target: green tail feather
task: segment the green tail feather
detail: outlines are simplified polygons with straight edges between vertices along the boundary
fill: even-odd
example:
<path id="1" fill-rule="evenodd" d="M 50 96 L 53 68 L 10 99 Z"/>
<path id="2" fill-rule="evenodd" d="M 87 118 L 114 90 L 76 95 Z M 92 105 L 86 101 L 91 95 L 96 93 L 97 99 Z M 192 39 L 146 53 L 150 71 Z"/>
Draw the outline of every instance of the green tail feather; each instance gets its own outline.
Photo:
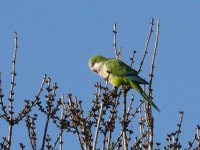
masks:
<path id="1" fill-rule="evenodd" d="M 153 102 L 146 94 L 142 89 L 139 84 L 132 81 L 129 81 L 130 84 L 132 88 L 139 92 L 147 102 L 157 110 L 160 112 L 160 110 Z"/>
<path id="2" fill-rule="evenodd" d="M 149 104 L 153 106 L 154 108 L 160 112 L 160 109 L 154 104 L 156 103 L 152 103 L 154 102 L 147 96 L 145 92 L 142 92 L 141 94 L 145 100 L 147 100 Z"/>

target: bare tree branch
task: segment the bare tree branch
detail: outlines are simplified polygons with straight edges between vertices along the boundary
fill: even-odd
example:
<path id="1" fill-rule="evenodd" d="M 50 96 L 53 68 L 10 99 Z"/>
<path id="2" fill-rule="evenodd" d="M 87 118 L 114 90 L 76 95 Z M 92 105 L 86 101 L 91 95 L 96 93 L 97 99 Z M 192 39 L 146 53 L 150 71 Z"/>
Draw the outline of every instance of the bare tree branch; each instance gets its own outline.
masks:
<path id="1" fill-rule="evenodd" d="M 138 75 L 142 70 L 142 66 L 144 62 L 146 56 L 148 52 L 148 48 L 150 40 L 153 30 L 154 22 L 154 20 L 153 17 L 150 23 L 150 26 L 149 33 L 146 43 L 145 49 L 144 50 L 144 54 L 140 63 L 140 64 L 138 71 Z"/>
<path id="2" fill-rule="evenodd" d="M 10 123 L 9 124 L 8 139 L 7 137 L 8 141 L 8 147 L 7 147 L 9 150 L 12 142 L 12 137 L 13 121 L 13 116 L 14 112 L 13 111 L 13 104 L 14 98 L 13 100 L 14 90 L 14 86 L 16 86 L 15 80 L 16 74 L 15 67 L 16 69 L 16 57 L 18 45 L 18 41 L 17 32 L 15 32 L 14 35 L 14 54 L 12 67 L 11 78 L 11 87 L 9 97 L 9 120 L 6 120 Z"/>

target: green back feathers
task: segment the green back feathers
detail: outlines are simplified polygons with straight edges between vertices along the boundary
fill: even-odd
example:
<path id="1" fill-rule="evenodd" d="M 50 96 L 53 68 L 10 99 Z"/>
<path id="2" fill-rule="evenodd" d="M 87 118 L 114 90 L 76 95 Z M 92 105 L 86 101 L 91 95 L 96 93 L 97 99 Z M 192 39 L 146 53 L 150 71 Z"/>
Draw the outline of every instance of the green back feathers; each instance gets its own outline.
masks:
<path id="1" fill-rule="evenodd" d="M 111 70 L 113 75 L 115 76 L 127 78 L 127 79 L 131 80 L 140 84 L 148 84 L 148 82 L 143 79 L 142 78 L 138 76 L 138 72 L 123 62 L 119 60 L 115 59 L 107 59 L 109 60 L 105 62 L 106 67 L 107 65 L 108 70 Z"/>
<path id="2" fill-rule="evenodd" d="M 112 59 L 108 60 L 105 64 L 108 68 L 108 69 L 112 70 L 113 75 L 122 76 L 123 76 L 128 73 L 133 75 L 137 75 L 137 71 L 136 71 L 129 66 L 122 62 L 122 61 L 115 59 Z"/>

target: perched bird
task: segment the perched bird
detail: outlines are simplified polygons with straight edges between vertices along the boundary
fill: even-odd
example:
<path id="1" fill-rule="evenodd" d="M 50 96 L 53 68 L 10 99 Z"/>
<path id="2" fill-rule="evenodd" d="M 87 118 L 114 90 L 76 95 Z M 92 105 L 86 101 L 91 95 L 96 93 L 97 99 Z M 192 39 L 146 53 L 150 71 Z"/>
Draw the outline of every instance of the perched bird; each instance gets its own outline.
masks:
<path id="1" fill-rule="evenodd" d="M 154 104 L 152 100 L 148 97 L 139 84 L 147 84 L 149 83 L 142 78 L 138 76 L 138 72 L 120 60 L 111 58 L 106 58 L 102 56 L 98 55 L 93 55 L 89 60 L 88 64 L 91 70 L 94 72 L 98 73 L 101 77 L 105 79 L 107 78 L 110 83 L 115 86 L 125 85 L 129 85 L 132 89 L 134 89 L 141 94 L 144 99 L 151 105 L 160 112 L 159 108 Z"/>

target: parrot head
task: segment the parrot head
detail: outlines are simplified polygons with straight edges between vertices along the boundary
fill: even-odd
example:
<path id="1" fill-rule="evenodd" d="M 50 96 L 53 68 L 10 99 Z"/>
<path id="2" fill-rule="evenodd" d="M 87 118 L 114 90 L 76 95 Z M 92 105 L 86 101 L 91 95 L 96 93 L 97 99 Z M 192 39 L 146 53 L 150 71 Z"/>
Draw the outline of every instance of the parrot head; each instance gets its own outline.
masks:
<path id="1" fill-rule="evenodd" d="M 104 60 L 105 61 L 108 59 L 104 57 L 99 55 L 95 55 L 93 56 L 89 59 L 89 60 L 88 64 L 90 69 L 94 72 L 98 72 L 99 68 L 104 64 Z"/>

